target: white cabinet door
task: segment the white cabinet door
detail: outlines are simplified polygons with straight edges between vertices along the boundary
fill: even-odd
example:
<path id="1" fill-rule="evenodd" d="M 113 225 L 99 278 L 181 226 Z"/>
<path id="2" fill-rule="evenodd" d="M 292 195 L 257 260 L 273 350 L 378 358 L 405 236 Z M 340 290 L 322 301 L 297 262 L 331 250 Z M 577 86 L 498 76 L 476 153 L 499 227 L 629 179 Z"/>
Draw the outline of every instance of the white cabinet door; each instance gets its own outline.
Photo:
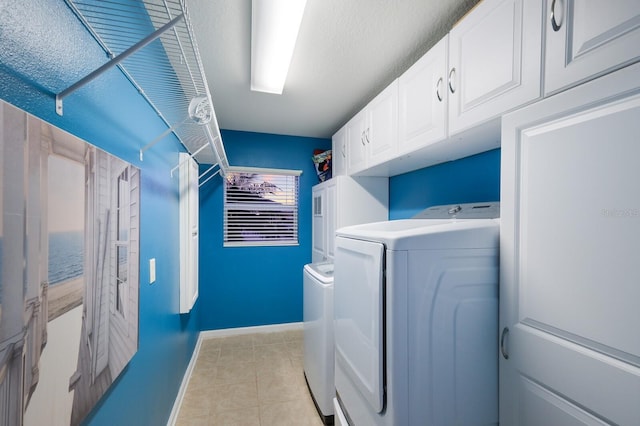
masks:
<path id="1" fill-rule="evenodd" d="M 449 71 L 447 79 L 449 91 L 449 135 L 453 134 L 494 118 L 541 96 L 541 68 L 542 2 L 522 0 L 485 0 L 450 31 L 449 38 Z"/>
<path id="2" fill-rule="evenodd" d="M 327 212 L 325 203 L 326 195 L 326 182 L 313 186 L 312 193 L 312 262 L 316 263 L 326 260 L 326 240 L 325 236 L 326 232 L 326 228 Z"/>
<path id="3" fill-rule="evenodd" d="M 370 167 L 391 159 L 395 154 L 397 143 L 398 99 L 398 90 L 397 81 L 394 81 L 353 118 L 346 125 L 349 150 L 347 155 L 348 161 L 348 174 L 353 175 Z"/>
<path id="4" fill-rule="evenodd" d="M 199 178 L 198 164 L 187 153 L 180 153 L 179 181 L 180 193 L 179 203 L 180 237 L 180 313 L 187 313 L 191 310 L 198 296 L 199 226 Z"/>
<path id="5" fill-rule="evenodd" d="M 596 0 L 548 0 L 546 5 L 545 22 L 546 39 L 545 62 L 545 95 L 550 94 L 631 63 L 640 60 L 640 0 L 630 0 L 600 1 Z"/>
<path id="6" fill-rule="evenodd" d="M 640 64 L 636 64 L 530 106 L 503 118 L 501 203 L 500 320 L 502 330 L 500 368 L 500 424 L 505 426 L 564 425 L 640 425 L 640 262 L 640 196 L 638 173 L 640 169 Z"/>
<path id="7" fill-rule="evenodd" d="M 344 127 L 334 134 L 332 138 L 332 176 L 339 176 L 347 174 L 347 148 L 346 144 L 347 138 L 347 132 L 346 127 Z"/>
<path id="8" fill-rule="evenodd" d="M 346 126 L 348 135 L 347 137 L 348 149 L 347 157 L 348 159 L 348 170 L 350 175 L 356 173 L 365 169 L 367 165 L 367 151 L 368 147 L 366 141 L 366 133 L 368 126 L 368 110 L 365 108 L 349 121 Z"/>
<path id="9" fill-rule="evenodd" d="M 326 254 L 328 259 L 333 259 L 335 252 L 335 234 L 337 223 L 338 214 L 337 197 L 337 180 L 333 179 L 327 183 L 325 198 L 325 207 L 327 212 L 326 227 L 326 231 L 325 235 L 326 239 Z"/>
<path id="10" fill-rule="evenodd" d="M 446 137 L 447 92 L 445 79 L 447 70 L 448 35 L 441 40 L 398 79 L 398 107 L 399 111 L 398 136 L 398 154 L 408 153 L 437 141 L 442 140 Z"/>
<path id="11" fill-rule="evenodd" d="M 367 166 L 370 167 L 391 159 L 395 155 L 397 147 L 398 115 L 398 82 L 396 80 L 371 101 L 367 108 L 369 115 L 369 126 L 366 130 L 365 138 L 368 145 L 368 153 Z"/>

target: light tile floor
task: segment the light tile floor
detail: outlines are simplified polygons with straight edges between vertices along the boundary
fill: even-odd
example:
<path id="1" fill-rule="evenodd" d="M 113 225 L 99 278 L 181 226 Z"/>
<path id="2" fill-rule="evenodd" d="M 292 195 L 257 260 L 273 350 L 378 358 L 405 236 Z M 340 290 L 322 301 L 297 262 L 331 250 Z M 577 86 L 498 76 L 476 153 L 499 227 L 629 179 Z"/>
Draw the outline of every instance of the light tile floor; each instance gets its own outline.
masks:
<path id="1" fill-rule="evenodd" d="M 303 339 L 302 330 L 291 331 L 251 334 L 206 339 L 202 341 L 196 364 L 180 408 L 176 425 L 181 426 L 201 425 L 284 426 L 323 426 L 303 378 Z"/>

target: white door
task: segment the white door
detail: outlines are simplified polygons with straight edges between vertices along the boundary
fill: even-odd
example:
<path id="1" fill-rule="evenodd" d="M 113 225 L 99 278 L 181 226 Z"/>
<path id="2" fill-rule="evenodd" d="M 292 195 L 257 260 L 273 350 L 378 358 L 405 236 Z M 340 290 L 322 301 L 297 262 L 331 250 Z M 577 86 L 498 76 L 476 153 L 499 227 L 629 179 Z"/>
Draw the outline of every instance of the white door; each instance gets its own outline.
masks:
<path id="1" fill-rule="evenodd" d="M 484 0 L 452 29 L 449 35 L 449 71 L 448 75 L 449 101 L 449 131 L 450 135 L 498 116 L 540 96 L 541 90 L 540 76 L 541 70 L 542 2 L 522 0 Z"/>
<path id="2" fill-rule="evenodd" d="M 326 209 L 326 231 L 325 235 L 326 239 L 326 254 L 328 259 L 333 259 L 335 254 L 335 232 L 336 230 L 338 209 L 337 202 L 337 179 L 333 179 L 327 184 L 325 197 L 326 201 L 325 205 Z"/>
<path id="3" fill-rule="evenodd" d="M 346 165 L 347 167 L 347 161 L 346 132 L 346 128 L 344 127 L 334 134 L 332 138 L 332 175 L 333 177 L 347 174 Z"/>
<path id="4" fill-rule="evenodd" d="M 180 313 L 187 313 L 191 310 L 198 296 L 198 259 L 199 249 L 198 245 L 199 237 L 199 203 L 198 164 L 187 153 L 179 153 L 180 169 L 179 173 L 180 179 L 180 250 L 181 262 L 180 273 Z"/>
<path id="5" fill-rule="evenodd" d="M 398 150 L 400 154 L 411 152 L 435 142 L 443 140 L 446 136 L 447 92 L 446 84 L 447 62 L 448 36 L 446 36 L 432 48 L 398 79 L 398 108 L 399 112 L 398 131 Z"/>
<path id="6" fill-rule="evenodd" d="M 640 215 L 640 119 L 640 68 L 639 64 L 550 98 L 503 118 L 502 156 L 500 325 L 502 332 L 500 366 L 500 425 L 594 425 L 598 424 L 640 425 Z"/>
<path id="7" fill-rule="evenodd" d="M 368 166 L 370 167 L 391 159 L 395 154 L 397 148 L 398 112 L 398 84 L 396 80 L 371 101 L 368 107 L 370 114 L 370 123 L 366 130 L 366 140 L 369 145 L 368 150 Z"/>
<path id="8" fill-rule="evenodd" d="M 190 308 L 194 305 L 199 295 L 198 283 L 199 253 L 199 174 L 198 163 L 192 160 L 189 164 L 189 233 L 188 233 L 190 245 L 189 250 L 190 259 L 189 270 L 189 287 L 188 292 L 189 298 L 188 300 Z"/>
<path id="9" fill-rule="evenodd" d="M 366 108 L 362 110 L 347 123 L 347 130 L 348 134 L 347 138 L 348 150 L 347 156 L 348 162 L 348 171 L 350 175 L 356 173 L 365 169 L 367 165 L 366 162 L 367 151 L 366 140 L 366 132 L 368 120 L 368 111 Z"/>
<path id="10" fill-rule="evenodd" d="M 312 262 L 316 263 L 326 260 L 326 204 L 325 206 L 326 189 L 327 183 L 322 183 L 313 187 L 312 192 L 313 199 L 312 204 L 313 213 L 312 220 Z"/>
<path id="11" fill-rule="evenodd" d="M 336 362 L 347 375 L 352 384 L 359 390 L 375 412 L 381 412 L 384 407 L 383 356 L 383 283 L 383 263 L 384 247 L 382 243 L 336 237 L 336 256 L 334 262 L 334 305 Z"/>
<path id="12" fill-rule="evenodd" d="M 545 94 L 550 94 L 625 65 L 640 60 L 640 0 L 630 0 L 601 1 L 596 0 L 548 0 L 546 5 L 545 22 L 546 39 L 545 60 Z"/>

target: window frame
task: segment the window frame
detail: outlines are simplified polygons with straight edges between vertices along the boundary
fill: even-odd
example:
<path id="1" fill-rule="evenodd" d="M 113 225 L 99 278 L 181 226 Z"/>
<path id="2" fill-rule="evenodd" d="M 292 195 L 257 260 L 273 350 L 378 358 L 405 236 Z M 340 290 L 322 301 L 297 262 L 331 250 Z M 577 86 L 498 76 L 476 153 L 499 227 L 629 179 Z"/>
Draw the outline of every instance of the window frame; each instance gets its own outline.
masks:
<path id="1" fill-rule="evenodd" d="M 223 185 L 223 247 L 286 246 L 299 246 L 300 178 L 301 170 L 278 169 L 245 167 L 230 167 L 225 173 Z M 264 202 L 254 200 L 247 202 L 239 202 L 239 191 L 229 192 L 229 179 L 239 175 L 252 175 L 252 177 L 244 176 L 250 181 L 263 183 L 263 187 L 269 185 L 270 180 L 287 179 L 292 178 L 293 182 L 287 182 L 287 195 L 285 204 L 265 197 Z M 252 228 L 251 231 L 256 239 L 247 238 L 242 240 L 237 233 L 229 232 L 234 224 L 243 225 L 241 220 L 233 220 L 229 213 L 236 211 L 245 213 L 250 210 L 258 213 L 243 224 L 248 228 Z M 279 227 L 268 221 L 278 217 L 278 213 L 269 216 L 269 212 L 277 212 L 287 215 L 286 211 L 291 213 L 293 231 L 288 239 L 286 232 L 280 234 L 274 233 Z M 255 225 L 261 223 L 255 219 L 263 216 L 265 219 L 265 229 L 260 239 L 260 232 L 255 230 Z M 253 197 L 263 197 L 256 192 Z M 276 184 L 274 188 L 280 188 Z M 262 189 L 266 192 L 274 192 Z"/>

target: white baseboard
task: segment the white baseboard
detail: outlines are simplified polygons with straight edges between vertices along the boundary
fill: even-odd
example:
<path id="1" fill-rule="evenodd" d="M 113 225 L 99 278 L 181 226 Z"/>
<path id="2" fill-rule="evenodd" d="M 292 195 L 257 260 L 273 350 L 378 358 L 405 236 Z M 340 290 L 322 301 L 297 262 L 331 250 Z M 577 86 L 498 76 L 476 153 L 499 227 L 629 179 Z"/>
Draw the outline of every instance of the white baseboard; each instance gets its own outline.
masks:
<path id="1" fill-rule="evenodd" d="M 245 327 L 214 330 L 208 330 L 199 332 L 197 342 L 186 370 L 178 393 L 175 400 L 167 425 L 168 426 L 175 426 L 179 411 L 181 405 L 188 386 L 189 381 L 193 372 L 203 340 L 207 339 L 255 333 L 264 333 L 303 330 L 303 322 L 297 323 L 290 323 L 260 326 Z"/>
<path id="2" fill-rule="evenodd" d="M 202 335 L 203 334 L 199 333 L 196 345 L 192 354 L 190 361 L 184 374 L 180 388 L 175 400 L 170 416 L 167 423 L 167 426 L 175 426 L 180 408 L 191 376 L 195 366 L 202 343 Z"/>
<path id="3" fill-rule="evenodd" d="M 234 328 L 215 330 L 206 330 L 200 332 L 200 338 L 205 339 L 239 335 L 257 333 L 265 333 L 287 331 L 302 330 L 303 326 L 302 322 L 297 323 L 290 323 L 270 325 Z"/>

